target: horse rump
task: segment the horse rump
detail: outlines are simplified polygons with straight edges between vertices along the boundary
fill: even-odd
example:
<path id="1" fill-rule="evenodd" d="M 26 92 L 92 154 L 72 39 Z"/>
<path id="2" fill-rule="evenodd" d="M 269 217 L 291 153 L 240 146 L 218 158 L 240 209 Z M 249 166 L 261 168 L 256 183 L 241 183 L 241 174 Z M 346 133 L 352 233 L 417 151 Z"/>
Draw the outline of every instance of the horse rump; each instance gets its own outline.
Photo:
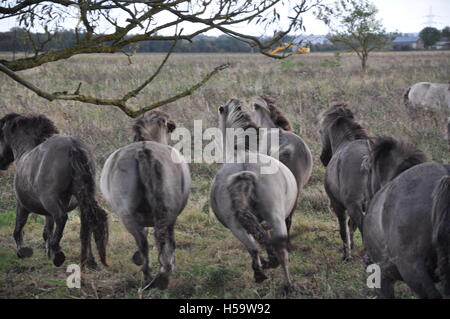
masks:
<path id="1" fill-rule="evenodd" d="M 445 176 L 440 179 L 433 193 L 432 222 L 432 237 L 433 245 L 437 251 L 439 273 L 444 283 L 444 292 L 446 296 L 450 295 L 450 176 Z"/>
<path id="2" fill-rule="evenodd" d="M 267 233 L 261 225 L 253 212 L 253 207 L 255 203 L 255 187 L 258 177 L 254 172 L 248 171 L 242 171 L 231 175 L 228 179 L 228 184 L 227 189 L 229 193 L 232 205 L 232 208 L 235 213 L 236 218 L 245 230 L 257 240 L 261 245 L 266 246 L 269 244 L 269 237 Z"/>
<path id="3" fill-rule="evenodd" d="M 80 235 L 82 243 L 82 251 L 87 251 L 90 240 L 91 233 L 93 233 L 100 259 L 103 265 L 108 266 L 106 258 L 106 248 L 108 240 L 108 230 L 107 213 L 99 205 L 95 197 L 96 188 L 95 179 L 95 166 L 88 150 L 80 141 L 74 140 L 71 152 L 73 175 L 73 192 L 78 202 L 80 209 L 81 228 Z M 84 267 L 85 262 L 83 254 L 81 262 Z"/>

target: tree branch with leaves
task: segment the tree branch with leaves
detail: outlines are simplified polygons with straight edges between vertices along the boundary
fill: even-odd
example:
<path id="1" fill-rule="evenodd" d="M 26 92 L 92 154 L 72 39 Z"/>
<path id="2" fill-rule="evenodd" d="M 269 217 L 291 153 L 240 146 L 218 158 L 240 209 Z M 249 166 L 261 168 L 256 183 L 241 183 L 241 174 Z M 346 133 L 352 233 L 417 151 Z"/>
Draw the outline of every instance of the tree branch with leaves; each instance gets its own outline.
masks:
<path id="1" fill-rule="evenodd" d="M 321 7 L 316 16 L 323 21 L 330 29 L 330 34 L 327 38 L 333 43 L 341 43 L 357 54 L 361 62 L 361 67 L 364 75 L 368 69 L 368 60 L 370 52 L 383 48 L 392 41 L 393 37 L 386 33 L 381 22 L 375 18 L 378 10 L 374 5 L 367 0 L 339 0 L 334 3 L 334 5 L 326 7 Z"/>
<path id="2" fill-rule="evenodd" d="M 19 26 L 29 31 L 44 30 L 47 35 L 46 41 L 63 28 L 76 11 L 78 22 L 75 29 L 77 42 L 72 45 L 56 50 L 45 50 L 45 43 L 32 43 L 35 55 L 18 59 L 0 60 L 0 71 L 38 95 L 50 101 L 59 100 L 73 100 L 91 104 L 115 106 L 131 117 L 136 117 L 144 112 L 175 101 L 191 94 L 202 86 L 212 77 L 230 65 L 224 64 L 218 66 L 189 88 L 159 101 L 155 101 L 145 106 L 130 105 L 130 100 L 144 90 L 162 71 L 178 40 L 191 41 L 197 36 L 212 30 L 218 30 L 255 48 L 260 52 L 272 58 L 283 58 L 288 55 L 273 55 L 269 53 L 270 49 L 284 38 L 289 33 L 304 28 L 301 15 L 311 9 L 320 6 L 320 0 L 302 0 L 298 1 L 276 0 L 264 0 L 258 1 L 244 0 L 110 0 L 0 0 L 0 19 L 18 19 Z M 173 45 L 154 72 L 138 87 L 118 97 L 102 98 L 82 94 L 81 84 L 73 84 L 76 89 L 72 94 L 69 89 L 62 92 L 45 92 L 16 72 L 37 67 L 42 65 L 70 58 L 79 54 L 126 52 L 126 49 L 143 41 L 172 41 Z M 289 21 L 283 30 L 275 32 L 272 37 L 257 36 L 236 31 L 234 27 L 246 24 L 257 26 L 265 30 L 274 30 L 285 21 Z M 280 16 L 279 11 L 287 6 L 291 16 Z"/>

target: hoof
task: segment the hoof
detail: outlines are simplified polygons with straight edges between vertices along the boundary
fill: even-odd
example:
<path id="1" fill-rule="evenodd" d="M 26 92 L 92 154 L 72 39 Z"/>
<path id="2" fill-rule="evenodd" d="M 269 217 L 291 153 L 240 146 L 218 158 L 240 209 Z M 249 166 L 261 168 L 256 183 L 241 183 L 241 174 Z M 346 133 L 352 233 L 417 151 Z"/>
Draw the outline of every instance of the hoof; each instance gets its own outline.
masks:
<path id="1" fill-rule="evenodd" d="M 142 256 L 142 254 L 138 251 L 136 251 L 132 257 L 132 260 L 134 264 L 138 266 L 142 266 L 144 262 Z"/>
<path id="2" fill-rule="evenodd" d="M 297 291 L 297 290 L 296 286 L 292 283 L 284 283 L 283 287 L 282 288 L 285 295 L 288 295 Z"/>
<path id="3" fill-rule="evenodd" d="M 21 247 L 17 252 L 17 256 L 20 258 L 28 258 L 32 256 L 33 254 L 33 249 L 28 247 Z"/>
<path id="4" fill-rule="evenodd" d="M 279 260 L 273 259 L 269 259 L 269 261 L 263 260 L 261 260 L 262 265 L 263 269 L 267 269 L 276 268 L 280 265 L 278 261 Z"/>
<path id="5" fill-rule="evenodd" d="M 163 290 L 167 289 L 169 282 L 169 275 L 167 274 L 159 273 L 150 283 L 149 285 L 146 285 L 150 288 L 157 288 L 161 290 Z"/>
<path id="6" fill-rule="evenodd" d="M 353 259 L 353 257 L 351 256 L 344 256 L 342 260 L 345 262 L 351 262 Z"/>
<path id="7" fill-rule="evenodd" d="M 82 265 L 85 267 L 91 270 L 96 270 L 98 269 L 98 265 L 95 260 L 96 259 L 91 259 L 87 261 Z"/>
<path id="8" fill-rule="evenodd" d="M 61 266 L 64 263 L 65 259 L 65 254 L 61 251 L 60 251 L 56 253 L 55 254 L 53 258 L 53 264 L 57 267 Z"/>
<path id="9" fill-rule="evenodd" d="M 269 278 L 263 273 L 261 271 L 260 273 L 256 273 L 254 274 L 254 278 L 256 283 L 260 283 Z"/>

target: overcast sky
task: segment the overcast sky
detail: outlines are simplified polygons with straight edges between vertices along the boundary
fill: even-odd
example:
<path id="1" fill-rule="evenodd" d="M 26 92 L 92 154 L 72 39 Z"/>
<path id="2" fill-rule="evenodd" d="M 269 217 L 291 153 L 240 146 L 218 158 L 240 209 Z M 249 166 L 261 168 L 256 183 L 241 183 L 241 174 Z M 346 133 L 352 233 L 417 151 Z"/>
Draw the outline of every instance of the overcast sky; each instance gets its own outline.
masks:
<path id="1" fill-rule="evenodd" d="M 450 0 L 371 0 L 379 8 L 378 18 L 381 19 L 387 31 L 398 31 L 403 33 L 418 32 L 427 25 L 428 17 L 425 17 L 430 14 L 430 9 L 432 9 L 434 27 L 441 29 L 445 26 L 450 24 Z M 304 17 L 307 34 L 326 34 L 328 30 L 326 26 L 321 22 L 315 19 L 311 13 L 307 13 Z M 0 20 L 0 31 L 6 31 L 17 24 L 14 20 Z M 249 34 L 249 26 L 246 25 L 241 27 Z M 214 31 L 207 34 L 213 35 L 217 35 L 221 32 Z M 65 26 L 68 28 L 74 28 L 73 22 Z M 254 34 L 260 33 L 259 30 L 254 30 Z"/>

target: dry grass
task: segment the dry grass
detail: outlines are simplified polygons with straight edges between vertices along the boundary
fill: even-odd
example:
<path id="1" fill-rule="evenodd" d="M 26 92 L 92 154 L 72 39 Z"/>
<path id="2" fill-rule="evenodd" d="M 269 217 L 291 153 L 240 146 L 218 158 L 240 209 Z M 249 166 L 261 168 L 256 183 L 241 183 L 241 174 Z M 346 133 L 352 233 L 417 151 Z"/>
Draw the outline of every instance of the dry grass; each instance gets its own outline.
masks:
<path id="1" fill-rule="evenodd" d="M 268 271 L 270 279 L 260 285 L 253 282 L 249 256 L 240 243 L 208 211 L 207 200 L 211 181 L 218 165 L 192 164 L 191 169 L 194 180 L 191 198 L 176 227 L 176 272 L 167 291 L 138 292 L 142 278 L 140 271 L 130 260 L 135 248 L 134 242 L 111 211 L 110 217 L 111 237 L 109 247 L 110 268 L 83 273 L 81 290 L 65 288 L 65 267 L 55 268 L 44 256 L 41 237 L 43 217 L 32 216 L 25 229 L 25 240 L 35 251 L 35 256 L 26 260 L 18 260 L 14 253 L 14 242 L 11 235 L 14 222 L 14 196 L 12 188 L 13 168 L 0 174 L 0 297 L 37 298 L 137 298 L 141 296 L 147 298 L 370 298 L 375 295 L 365 286 L 366 274 L 361 257 L 349 263 L 341 262 L 341 246 L 336 219 L 329 211 L 327 198 L 322 186 L 324 170 L 319 161 L 320 148 L 316 116 L 332 102 L 346 102 L 356 113 L 358 118 L 372 135 L 391 135 L 413 142 L 425 151 L 432 161 L 447 162 L 447 143 L 444 137 L 444 117 L 430 118 L 423 118 L 414 122 L 409 119 L 402 104 L 402 92 L 408 85 L 420 81 L 448 82 L 450 78 L 450 52 L 415 52 L 411 53 L 379 53 L 371 55 L 369 75 L 363 80 L 360 76 L 358 60 L 354 55 L 316 54 L 295 57 L 277 62 L 259 55 L 183 54 L 173 55 L 164 73 L 133 102 L 138 106 L 170 95 L 190 85 L 215 66 L 227 61 L 233 66 L 214 78 L 203 88 L 191 96 L 163 108 L 181 125 L 192 128 L 194 119 L 202 119 L 205 127 L 216 126 L 216 108 L 232 96 L 245 98 L 260 94 L 274 96 L 293 123 L 294 129 L 309 145 L 314 155 L 315 165 L 313 175 L 294 218 L 293 231 L 300 234 L 294 238 L 290 267 L 298 289 L 286 297 L 281 284 L 283 277 L 280 269 Z M 0 116 L 12 111 L 43 113 L 55 121 L 63 134 L 80 136 L 94 147 L 99 169 L 112 151 L 131 142 L 131 120 L 114 108 L 85 105 L 73 102 L 47 102 L 0 74 Z M 51 91 L 75 90 L 79 82 L 83 83 L 82 92 L 114 97 L 136 86 L 154 69 L 163 56 L 157 53 L 135 56 L 131 67 L 126 57 L 119 55 L 98 55 L 82 56 L 23 72 L 26 77 L 42 88 Z M 79 217 L 72 213 L 61 245 L 67 256 L 66 265 L 79 261 Z M 400 296 L 411 297 L 409 290 L 400 284 Z M 153 272 L 157 271 L 156 253 L 152 250 Z"/>

